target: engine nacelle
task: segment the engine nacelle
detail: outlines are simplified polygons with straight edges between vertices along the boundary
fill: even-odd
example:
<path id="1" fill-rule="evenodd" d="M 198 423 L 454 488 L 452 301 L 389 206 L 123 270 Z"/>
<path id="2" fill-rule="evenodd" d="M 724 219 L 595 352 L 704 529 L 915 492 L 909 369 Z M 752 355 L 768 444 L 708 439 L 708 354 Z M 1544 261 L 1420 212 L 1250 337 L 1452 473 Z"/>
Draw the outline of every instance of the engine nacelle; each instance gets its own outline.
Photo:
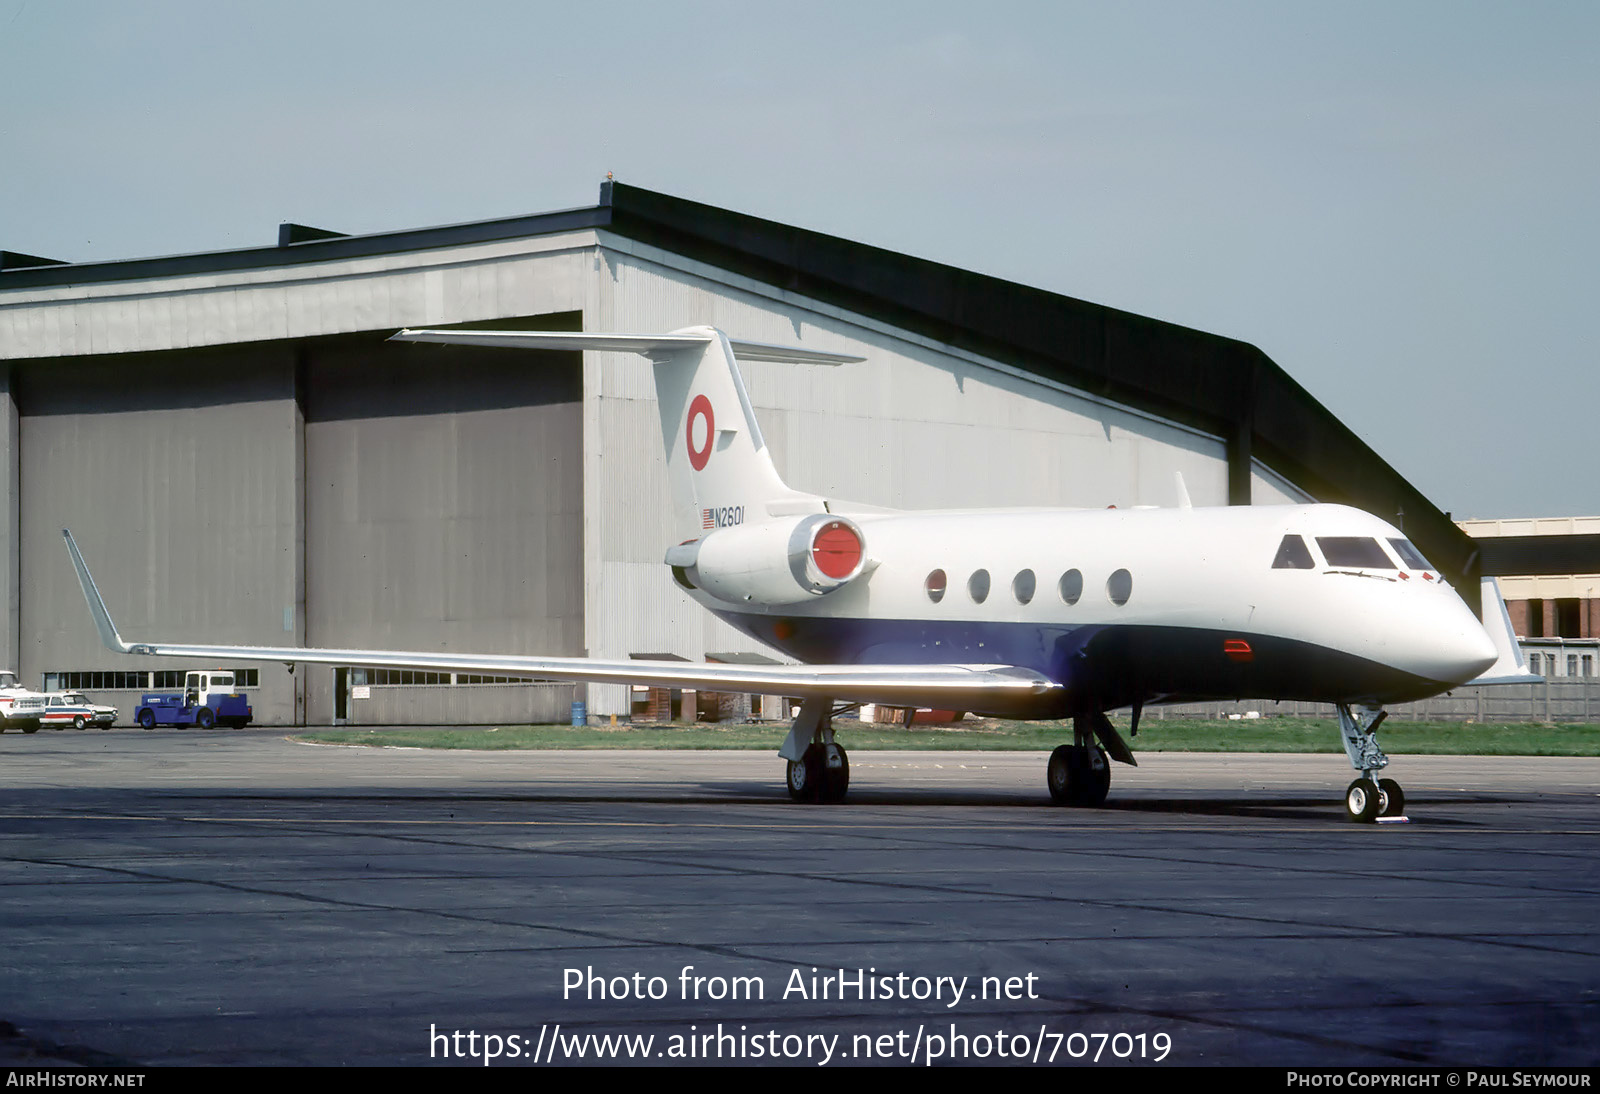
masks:
<path id="1" fill-rule="evenodd" d="M 847 518 L 823 513 L 718 529 L 699 539 L 670 549 L 665 557 L 680 585 L 703 590 L 716 599 L 731 603 L 776 606 L 796 604 L 832 592 L 859 576 L 867 562 L 861 528 Z"/>

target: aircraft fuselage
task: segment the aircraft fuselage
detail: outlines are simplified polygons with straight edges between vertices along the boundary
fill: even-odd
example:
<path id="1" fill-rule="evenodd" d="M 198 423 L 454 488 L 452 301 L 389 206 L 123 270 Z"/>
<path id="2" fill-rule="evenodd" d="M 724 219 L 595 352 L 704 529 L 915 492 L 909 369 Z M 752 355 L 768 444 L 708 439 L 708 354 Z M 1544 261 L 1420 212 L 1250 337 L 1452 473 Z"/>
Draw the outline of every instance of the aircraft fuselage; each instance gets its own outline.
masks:
<path id="1" fill-rule="evenodd" d="M 1331 505 L 1179 509 L 959 511 L 851 515 L 863 534 L 867 566 L 843 587 L 800 603 L 771 607 L 727 602 L 696 588 L 694 597 L 729 623 L 802 662 L 830 663 L 1014 665 L 1043 672 L 1064 687 L 1038 707 L 989 712 L 1044 718 L 1166 699 L 1289 699 L 1378 705 L 1424 698 L 1468 681 L 1494 660 L 1494 650 L 1478 619 L 1394 527 L 1360 510 Z M 1278 557 L 1286 537 L 1297 537 L 1304 553 L 1290 545 L 1290 558 Z"/>

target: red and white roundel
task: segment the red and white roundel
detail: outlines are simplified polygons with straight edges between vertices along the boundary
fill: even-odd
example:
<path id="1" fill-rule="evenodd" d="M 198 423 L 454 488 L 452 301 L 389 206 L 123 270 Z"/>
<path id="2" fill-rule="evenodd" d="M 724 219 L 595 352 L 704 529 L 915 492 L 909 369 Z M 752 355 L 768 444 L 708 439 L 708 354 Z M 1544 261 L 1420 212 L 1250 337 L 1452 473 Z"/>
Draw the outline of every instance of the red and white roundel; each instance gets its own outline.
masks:
<path id="1" fill-rule="evenodd" d="M 689 459 L 694 470 L 699 471 L 704 469 L 709 460 L 715 433 L 714 428 L 714 417 L 711 403 L 704 394 L 696 396 L 691 402 L 686 422 L 686 442 Z M 697 444 L 697 419 L 704 417 L 703 431 Z"/>

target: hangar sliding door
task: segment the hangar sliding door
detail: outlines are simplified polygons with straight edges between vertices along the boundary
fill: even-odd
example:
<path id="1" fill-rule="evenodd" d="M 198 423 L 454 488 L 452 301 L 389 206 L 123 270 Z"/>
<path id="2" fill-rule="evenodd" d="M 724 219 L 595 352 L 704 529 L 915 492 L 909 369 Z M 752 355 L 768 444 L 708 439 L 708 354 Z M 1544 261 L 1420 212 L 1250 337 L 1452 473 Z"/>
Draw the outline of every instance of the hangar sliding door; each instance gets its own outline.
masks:
<path id="1" fill-rule="evenodd" d="M 321 340 L 301 347 L 300 377 L 305 417 L 306 639 L 308 645 L 581 656 L 583 648 L 582 385 L 580 356 L 393 343 L 374 337 Z M 437 673 L 351 672 L 346 719 L 355 724 L 564 720 L 574 693 L 570 685 L 526 685 Z M 334 718 L 334 672 L 309 669 L 308 716 L 313 723 Z"/>

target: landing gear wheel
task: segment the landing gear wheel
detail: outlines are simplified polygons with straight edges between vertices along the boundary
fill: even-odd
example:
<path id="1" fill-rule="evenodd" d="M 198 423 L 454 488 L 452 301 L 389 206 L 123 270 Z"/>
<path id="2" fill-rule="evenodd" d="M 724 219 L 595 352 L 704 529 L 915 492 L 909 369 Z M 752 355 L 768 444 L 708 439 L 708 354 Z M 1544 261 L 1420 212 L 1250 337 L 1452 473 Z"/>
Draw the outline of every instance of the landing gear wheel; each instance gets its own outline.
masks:
<path id="1" fill-rule="evenodd" d="M 213 711 L 208 707 L 203 707 L 196 713 L 196 724 L 199 728 L 208 730 L 214 727 L 215 721 L 215 716 Z"/>
<path id="2" fill-rule="evenodd" d="M 1345 803 L 1350 820 L 1360 823 L 1372 823 L 1378 815 L 1381 807 L 1379 788 L 1372 780 L 1363 777 L 1353 781 L 1347 789 Z"/>
<path id="3" fill-rule="evenodd" d="M 1047 782 L 1053 801 L 1059 804 L 1095 807 L 1103 804 L 1108 794 L 1110 782 L 1109 759 L 1102 748 L 1063 745 L 1054 749 L 1047 766 Z"/>
<path id="4" fill-rule="evenodd" d="M 138 723 L 144 730 L 152 730 L 155 726 L 155 718 L 153 712 L 147 709 L 140 712 L 137 718 Z"/>
<path id="5" fill-rule="evenodd" d="M 835 744 L 822 745 L 822 779 L 819 800 L 825 803 L 836 803 L 844 800 L 849 786 L 849 765 L 847 752 L 842 746 Z"/>
<path id="6" fill-rule="evenodd" d="M 1070 804 L 1075 780 L 1073 776 L 1073 746 L 1062 745 L 1053 750 L 1047 765 L 1047 784 L 1053 801 L 1058 804 Z"/>
<path id="7" fill-rule="evenodd" d="M 849 784 L 849 770 L 848 755 L 844 748 L 836 744 L 812 743 L 806 750 L 801 760 L 788 762 L 786 781 L 790 796 L 794 801 L 832 803 L 843 801 Z"/>
<path id="8" fill-rule="evenodd" d="M 80 715 L 76 715 L 73 719 L 73 727 L 77 730 L 83 730 L 86 726 L 86 720 L 84 716 Z"/>
<path id="9" fill-rule="evenodd" d="M 819 799 L 823 782 L 823 769 L 824 759 L 820 745 L 813 744 L 807 748 L 801 759 L 788 762 L 786 781 L 790 797 L 797 802 L 811 802 Z"/>
<path id="10" fill-rule="evenodd" d="M 1380 816 L 1404 816 L 1405 798 L 1402 788 L 1397 781 L 1385 778 L 1378 780 L 1377 785 L 1383 803 L 1380 812 Z"/>

